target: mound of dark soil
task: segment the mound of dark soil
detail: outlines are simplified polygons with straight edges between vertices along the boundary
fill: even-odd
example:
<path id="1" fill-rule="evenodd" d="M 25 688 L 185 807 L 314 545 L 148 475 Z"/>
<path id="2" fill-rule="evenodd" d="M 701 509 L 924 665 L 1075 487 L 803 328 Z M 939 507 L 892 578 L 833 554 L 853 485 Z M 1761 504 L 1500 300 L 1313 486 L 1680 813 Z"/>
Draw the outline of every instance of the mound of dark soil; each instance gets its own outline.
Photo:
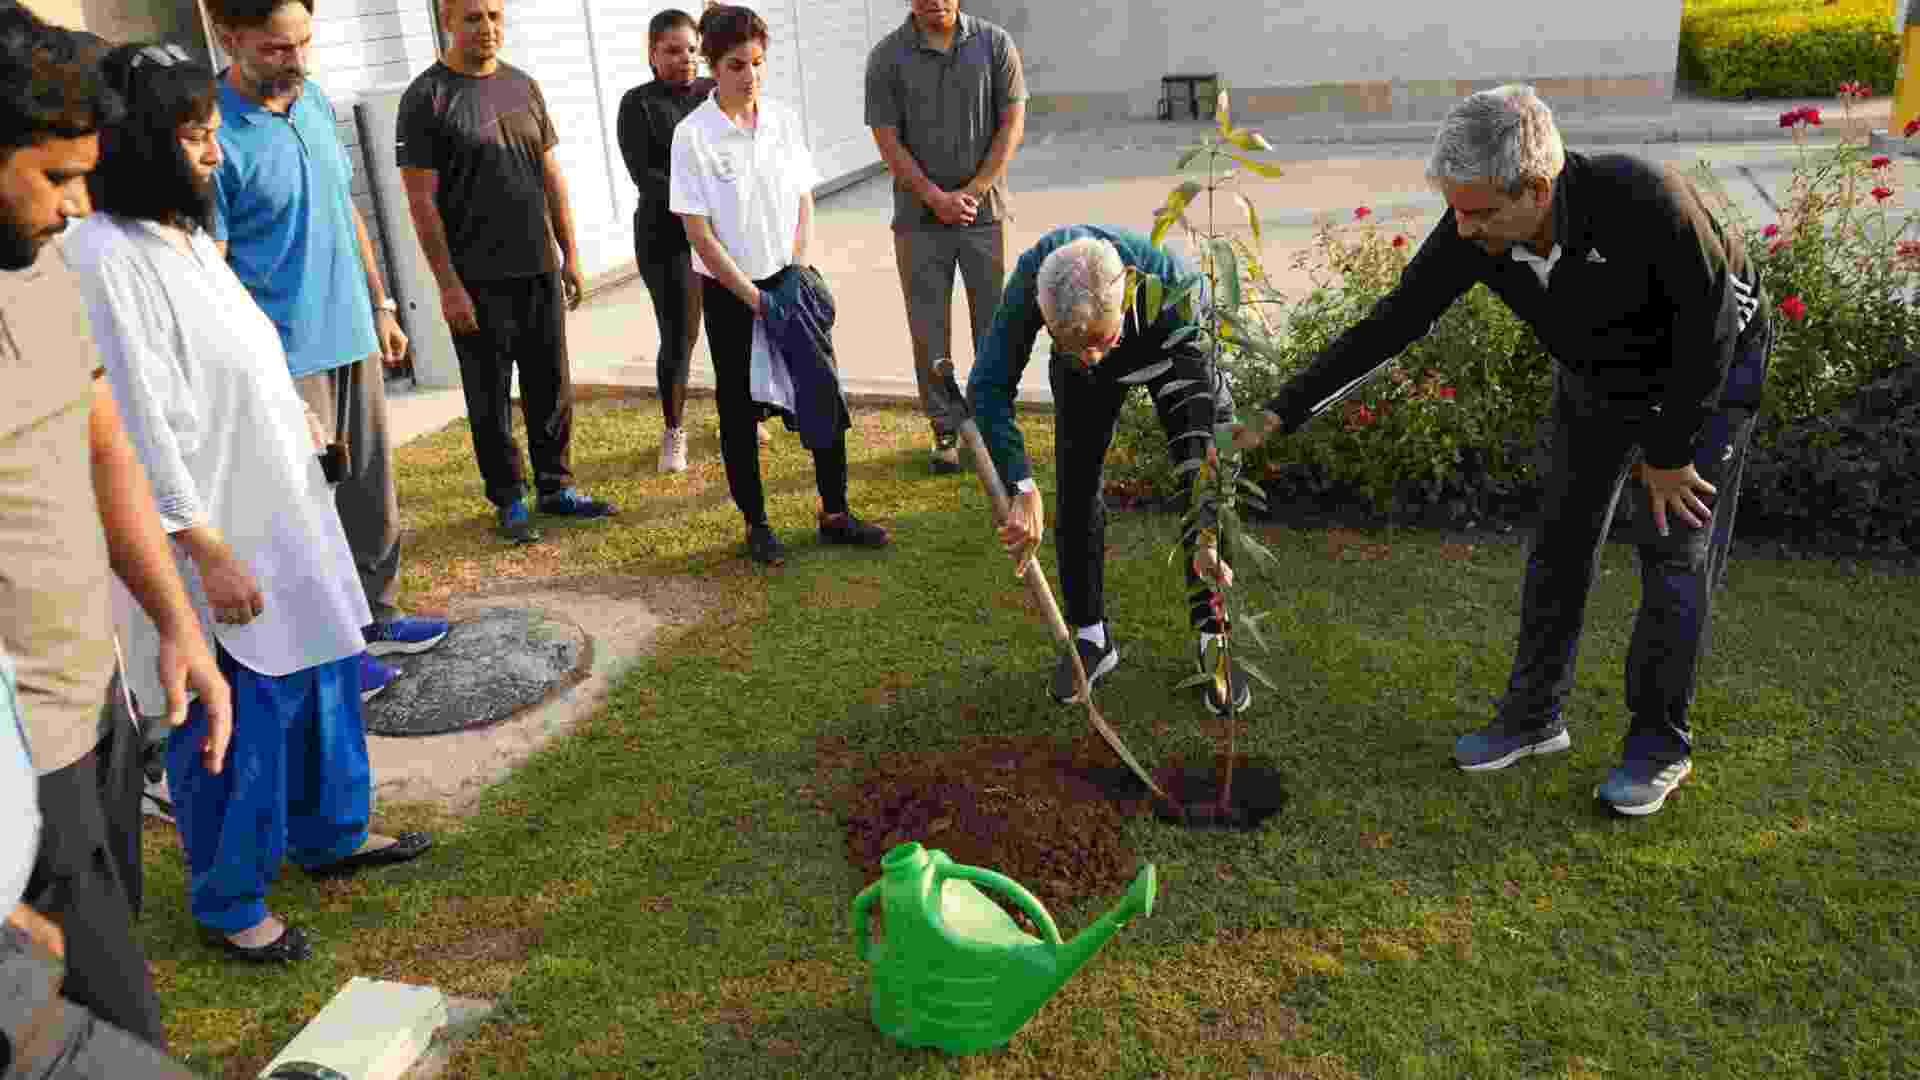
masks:
<path id="1" fill-rule="evenodd" d="M 1122 839 L 1125 820 L 1148 810 L 1144 787 L 1133 791 L 1117 781 L 1111 750 L 1091 736 L 1070 745 L 1042 737 L 993 737 L 941 752 L 884 754 L 856 767 L 840 799 L 839 816 L 845 827 L 848 857 L 870 880 L 880 877 L 880 859 L 896 845 L 910 840 L 947 853 L 954 861 L 996 870 L 1024 886 L 1052 910 L 1064 909 L 1089 900 L 1107 904 L 1123 893 L 1139 868 L 1139 858 Z"/>

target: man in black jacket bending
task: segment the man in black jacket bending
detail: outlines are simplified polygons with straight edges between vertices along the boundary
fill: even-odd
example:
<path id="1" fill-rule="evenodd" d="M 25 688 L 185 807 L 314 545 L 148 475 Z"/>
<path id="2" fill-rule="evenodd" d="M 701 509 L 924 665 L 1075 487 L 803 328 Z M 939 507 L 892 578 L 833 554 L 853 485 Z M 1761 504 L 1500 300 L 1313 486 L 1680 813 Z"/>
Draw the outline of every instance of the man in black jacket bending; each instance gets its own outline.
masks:
<path id="1" fill-rule="evenodd" d="M 1565 152 L 1549 108 L 1525 85 L 1474 93 L 1452 109 L 1440 128 L 1427 172 L 1450 206 L 1393 289 L 1268 403 L 1261 431 L 1242 430 L 1240 445 L 1250 447 L 1276 431 L 1291 432 L 1354 391 L 1424 334 L 1455 299 L 1483 282 L 1531 325 L 1557 362 L 1552 459 L 1544 475 L 1542 517 L 1527 563 L 1517 652 L 1509 684 L 1491 724 L 1456 740 L 1455 761 L 1470 772 L 1503 768 L 1525 756 L 1567 750 L 1571 744 L 1561 710 L 1572 684 L 1588 594 L 1618 497 L 1638 453 L 1645 459 L 1634 490 L 1651 512 L 1635 515 L 1643 591 L 1626 666 L 1626 700 L 1631 716 L 1621 764 L 1596 788 L 1596 797 L 1623 815 L 1653 815 L 1692 769 L 1688 713 L 1709 635 L 1712 588 L 1727 552 L 1739 481 L 1765 375 L 1771 332 L 1757 277 L 1738 238 L 1711 215 L 1693 184 L 1673 170 L 1624 154 L 1588 156 Z"/>

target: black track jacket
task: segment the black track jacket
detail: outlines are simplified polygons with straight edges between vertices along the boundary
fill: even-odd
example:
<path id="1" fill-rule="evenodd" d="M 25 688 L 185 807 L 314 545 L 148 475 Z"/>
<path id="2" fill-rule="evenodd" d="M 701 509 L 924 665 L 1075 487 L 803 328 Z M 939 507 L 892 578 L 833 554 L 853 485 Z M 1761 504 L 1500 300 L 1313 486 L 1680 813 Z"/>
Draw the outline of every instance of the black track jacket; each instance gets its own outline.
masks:
<path id="1" fill-rule="evenodd" d="M 1689 463 L 1705 418 L 1721 406 L 1758 406 L 1760 387 L 1727 386 L 1727 373 L 1741 333 L 1764 322 L 1764 300 L 1740 239 L 1711 215 L 1694 183 L 1673 169 L 1626 154 L 1585 155 L 1569 152 L 1554 191 L 1555 237 L 1563 251 L 1544 289 L 1531 267 L 1507 255 L 1495 256 L 1459 235 L 1451 208 L 1424 241 L 1395 288 L 1288 383 L 1267 406 L 1290 432 L 1358 388 L 1429 330 L 1456 298 L 1483 282 L 1532 328 L 1557 362 L 1584 377 L 1602 397 L 1633 411 L 1651 415 L 1643 450 L 1650 466 L 1675 469 Z"/>

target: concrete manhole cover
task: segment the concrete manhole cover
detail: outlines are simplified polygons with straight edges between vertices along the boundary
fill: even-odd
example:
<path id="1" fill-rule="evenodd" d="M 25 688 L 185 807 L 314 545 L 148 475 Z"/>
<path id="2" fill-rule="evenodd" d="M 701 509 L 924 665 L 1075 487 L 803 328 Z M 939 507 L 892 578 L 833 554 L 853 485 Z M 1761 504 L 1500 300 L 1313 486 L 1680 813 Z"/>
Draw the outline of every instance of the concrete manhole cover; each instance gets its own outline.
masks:
<path id="1" fill-rule="evenodd" d="M 483 609 L 453 624 L 449 636 L 431 651 L 415 656 L 392 656 L 383 658 L 401 671 L 390 686 L 365 706 L 365 723 L 369 734 L 392 736 L 430 735 L 494 725 L 543 700 L 553 689 L 571 680 L 587 659 L 587 636 L 578 626 L 535 609 Z"/>

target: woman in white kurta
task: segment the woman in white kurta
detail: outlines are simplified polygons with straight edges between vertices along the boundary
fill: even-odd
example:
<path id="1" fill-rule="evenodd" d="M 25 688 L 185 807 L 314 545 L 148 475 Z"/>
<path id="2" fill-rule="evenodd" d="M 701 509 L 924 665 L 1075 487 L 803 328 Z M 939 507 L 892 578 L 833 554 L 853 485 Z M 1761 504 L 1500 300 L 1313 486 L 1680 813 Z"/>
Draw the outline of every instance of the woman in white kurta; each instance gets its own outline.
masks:
<path id="1" fill-rule="evenodd" d="M 231 954 L 250 960 L 289 961 L 308 955 L 306 936 L 268 911 L 264 895 L 284 856 L 318 873 L 413 857 L 430 843 L 426 836 L 370 837 L 370 773 L 361 716 L 357 660 L 370 616 L 303 404 L 293 386 L 279 334 L 227 265 L 205 229 L 220 120 L 212 73 L 173 46 L 120 48 L 105 61 L 109 80 L 127 89 L 128 117 L 103 132 L 93 191 L 97 211 L 72 229 L 65 250 L 82 283 L 96 340 L 129 434 L 143 462 L 185 580 L 233 690 L 235 732 L 224 772 L 211 775 L 196 752 L 205 716 L 199 705 L 169 741 L 168 778 L 191 874 L 191 913 Z M 153 674 L 157 629 L 133 604 L 120 604 L 132 691 L 143 713 L 165 703 Z"/>

